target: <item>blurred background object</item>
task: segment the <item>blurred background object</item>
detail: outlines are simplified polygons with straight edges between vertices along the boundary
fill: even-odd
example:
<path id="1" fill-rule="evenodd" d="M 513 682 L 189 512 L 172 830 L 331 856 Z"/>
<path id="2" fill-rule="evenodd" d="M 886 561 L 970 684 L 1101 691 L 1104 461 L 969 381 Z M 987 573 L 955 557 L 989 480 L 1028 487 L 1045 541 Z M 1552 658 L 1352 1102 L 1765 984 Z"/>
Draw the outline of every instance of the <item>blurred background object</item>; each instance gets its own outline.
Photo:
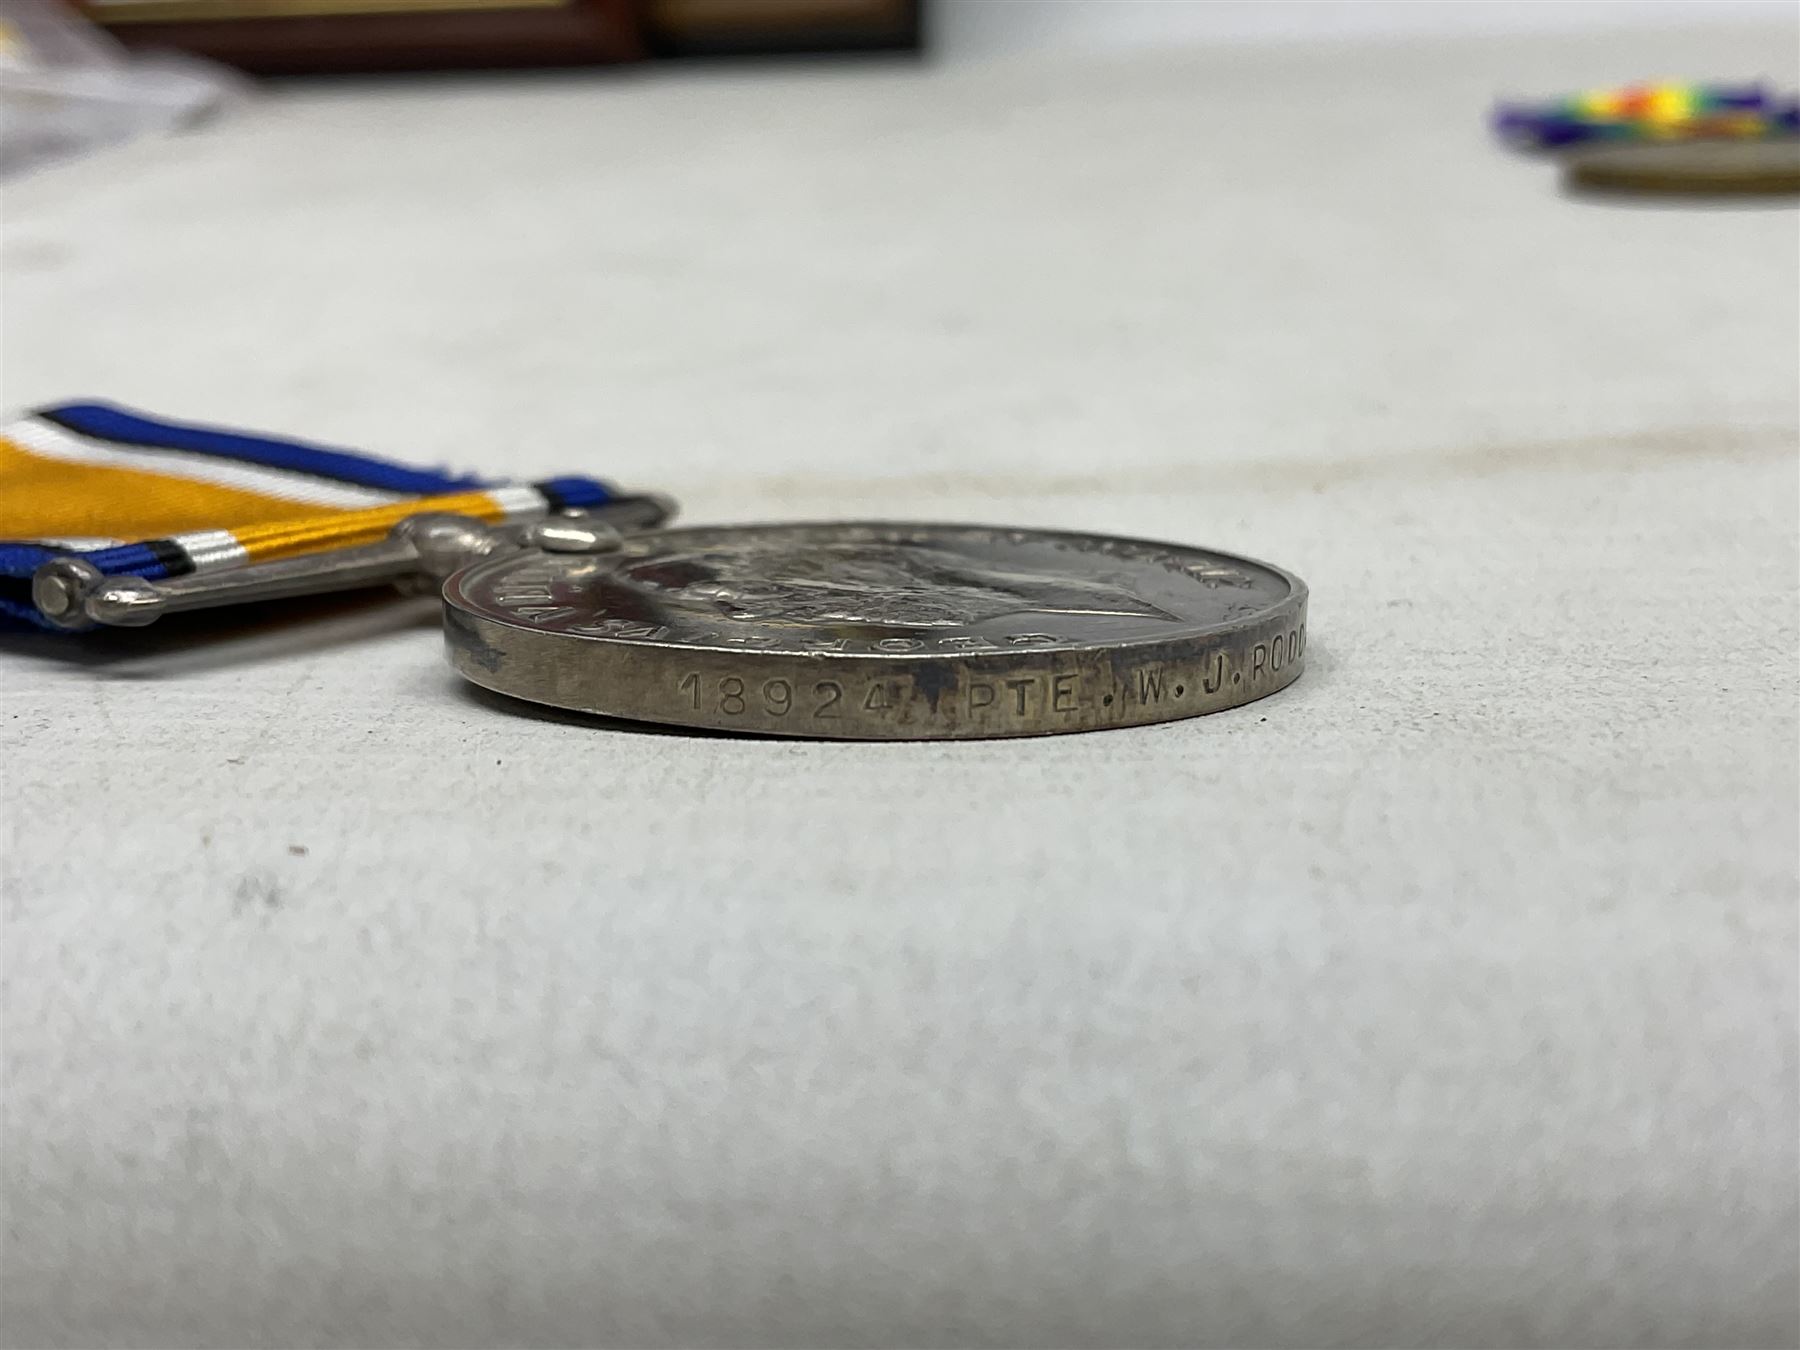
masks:
<path id="1" fill-rule="evenodd" d="M 646 55 L 641 18 L 632 0 L 87 0 L 86 11 L 129 47 L 141 49 L 181 48 L 259 74 L 546 65 L 595 65 L 637 60 Z"/>
<path id="2" fill-rule="evenodd" d="M 195 122 L 242 96 L 246 86 L 229 72 L 186 54 L 162 52 L 133 56 L 109 36 L 51 0 L 0 0 L 0 179 L 147 133 L 166 131 Z"/>
<path id="3" fill-rule="evenodd" d="M 856 50 L 910 50 L 922 46 L 924 0 L 645 0 L 645 19 L 657 52 L 671 55 Z"/>
<path id="4" fill-rule="evenodd" d="M 1563 182 L 1570 191 L 1580 193 L 1617 193 L 1696 197 L 1792 197 L 1800 194 L 1800 139 L 1790 137 L 1627 144 L 1605 144 L 1581 149 L 1565 157 Z"/>
<path id="5" fill-rule="evenodd" d="M 1555 151 L 1573 145 L 1607 142 L 1790 138 L 1800 134 L 1800 96 L 1776 93 L 1760 84 L 1715 84 L 1664 82 L 1593 90 L 1543 103 L 1501 103 L 1493 116 L 1496 133 L 1519 150 L 1530 152 Z"/>
<path id="6" fill-rule="evenodd" d="M 87 12 L 132 48 L 180 47 L 261 74 L 441 68 L 604 65 L 660 56 L 725 53 L 775 53 L 914 48 L 920 45 L 922 0 L 84 0 Z"/>
<path id="7" fill-rule="evenodd" d="M 1547 102 L 1499 104 L 1492 119 L 1496 134 L 1517 151 L 1562 161 L 1565 184 L 1576 191 L 1609 191 L 1712 196 L 1791 195 L 1800 190 L 1800 96 L 1753 83 L 1723 84 L 1663 82 L 1592 90 Z"/>
<path id="8" fill-rule="evenodd" d="M 1410 3 L 1405 0 L 1288 0 L 1280 4 L 1219 0 L 749 0 L 747 0 L 78 0 L 89 16 L 133 49 L 187 49 L 258 73 L 618 63 L 655 55 L 930 50 L 951 59 L 987 59 L 1037 52 L 1118 50 L 1278 41 L 1379 41 L 1397 38 L 1563 31 L 1627 30 L 1652 25 L 1786 22 L 1794 9 L 1780 0 L 1586 0 L 1531 6 L 1480 0 L 1457 3 Z"/>

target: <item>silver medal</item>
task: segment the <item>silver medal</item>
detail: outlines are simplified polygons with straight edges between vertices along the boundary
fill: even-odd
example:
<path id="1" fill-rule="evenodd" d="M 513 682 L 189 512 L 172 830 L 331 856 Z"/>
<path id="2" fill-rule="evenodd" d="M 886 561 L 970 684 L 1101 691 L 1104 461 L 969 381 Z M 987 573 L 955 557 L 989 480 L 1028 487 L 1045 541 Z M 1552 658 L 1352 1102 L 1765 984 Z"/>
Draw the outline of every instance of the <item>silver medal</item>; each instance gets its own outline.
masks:
<path id="1" fill-rule="evenodd" d="M 631 719 L 739 732 L 856 739 L 923 739 L 1033 735 L 1139 725 L 1218 711 L 1273 693 L 1298 678 L 1304 664 L 1306 589 L 1296 577 L 1263 563 L 1179 545 L 1093 535 L 959 525 L 823 523 L 690 528 L 629 536 L 601 553 L 518 551 L 475 564 L 451 577 L 445 588 L 447 643 L 453 668 L 484 688 L 538 703 Z"/>

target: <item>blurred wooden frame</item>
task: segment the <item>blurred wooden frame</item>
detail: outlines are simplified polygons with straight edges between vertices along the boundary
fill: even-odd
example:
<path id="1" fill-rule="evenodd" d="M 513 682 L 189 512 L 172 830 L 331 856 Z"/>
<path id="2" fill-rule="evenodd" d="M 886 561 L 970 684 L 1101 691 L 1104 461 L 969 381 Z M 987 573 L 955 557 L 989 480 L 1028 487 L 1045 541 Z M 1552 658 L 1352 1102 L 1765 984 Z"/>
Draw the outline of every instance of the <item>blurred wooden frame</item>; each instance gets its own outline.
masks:
<path id="1" fill-rule="evenodd" d="M 923 0 L 84 0 L 84 11 L 130 47 L 186 49 L 254 73 L 272 74 L 545 65 L 585 65 L 637 60 L 649 55 L 909 49 L 921 45 Z"/>
<path id="2" fill-rule="evenodd" d="M 634 0 L 87 0 L 84 11 L 129 47 L 186 49 L 254 73 L 272 74 L 485 67 L 601 64 L 642 59 L 648 50 Z"/>
<path id="3" fill-rule="evenodd" d="M 651 40 L 658 51 L 672 54 L 907 49 L 922 45 L 922 0 L 646 0 L 645 11 Z"/>

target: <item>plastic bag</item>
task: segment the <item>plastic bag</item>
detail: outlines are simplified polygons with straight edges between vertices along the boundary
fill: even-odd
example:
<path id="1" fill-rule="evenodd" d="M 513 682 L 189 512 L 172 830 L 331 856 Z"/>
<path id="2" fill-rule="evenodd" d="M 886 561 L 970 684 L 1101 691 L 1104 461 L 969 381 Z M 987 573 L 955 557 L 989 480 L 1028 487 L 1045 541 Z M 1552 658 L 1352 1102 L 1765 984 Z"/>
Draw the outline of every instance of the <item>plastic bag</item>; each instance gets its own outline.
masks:
<path id="1" fill-rule="evenodd" d="M 0 180 L 146 134 L 165 133 L 216 113 L 247 95 L 249 84 L 225 68 L 179 53 L 140 55 L 129 53 L 105 32 L 53 0 L 0 0 Z"/>

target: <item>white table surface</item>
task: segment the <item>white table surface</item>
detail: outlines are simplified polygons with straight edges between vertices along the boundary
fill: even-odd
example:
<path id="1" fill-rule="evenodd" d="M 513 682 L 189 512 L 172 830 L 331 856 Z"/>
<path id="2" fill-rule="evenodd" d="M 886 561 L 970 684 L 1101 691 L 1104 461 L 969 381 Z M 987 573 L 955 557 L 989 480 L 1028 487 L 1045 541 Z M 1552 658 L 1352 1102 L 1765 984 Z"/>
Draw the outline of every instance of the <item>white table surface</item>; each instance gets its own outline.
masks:
<path id="1" fill-rule="evenodd" d="M 537 718 L 473 697 L 443 668 L 429 605 L 314 612 L 312 621 L 90 649 L 0 644 L 7 1345 L 1792 1344 L 1798 1335 L 1796 1127 L 1800 257 L 1792 210 L 1634 207 L 1561 198 L 1550 169 L 1496 152 L 1482 128 L 1489 99 L 1656 74 L 1796 78 L 1792 30 L 1046 60 L 940 72 L 879 65 L 288 87 L 228 124 L 40 175 L 6 192 L 4 397 L 14 406 L 82 394 L 497 472 L 591 471 L 680 494 L 693 521 L 882 514 L 1113 530 L 1241 549 L 1288 564 L 1314 588 L 1307 675 L 1269 702 L 1185 724 L 1030 742 L 876 746 L 706 738 Z"/>

